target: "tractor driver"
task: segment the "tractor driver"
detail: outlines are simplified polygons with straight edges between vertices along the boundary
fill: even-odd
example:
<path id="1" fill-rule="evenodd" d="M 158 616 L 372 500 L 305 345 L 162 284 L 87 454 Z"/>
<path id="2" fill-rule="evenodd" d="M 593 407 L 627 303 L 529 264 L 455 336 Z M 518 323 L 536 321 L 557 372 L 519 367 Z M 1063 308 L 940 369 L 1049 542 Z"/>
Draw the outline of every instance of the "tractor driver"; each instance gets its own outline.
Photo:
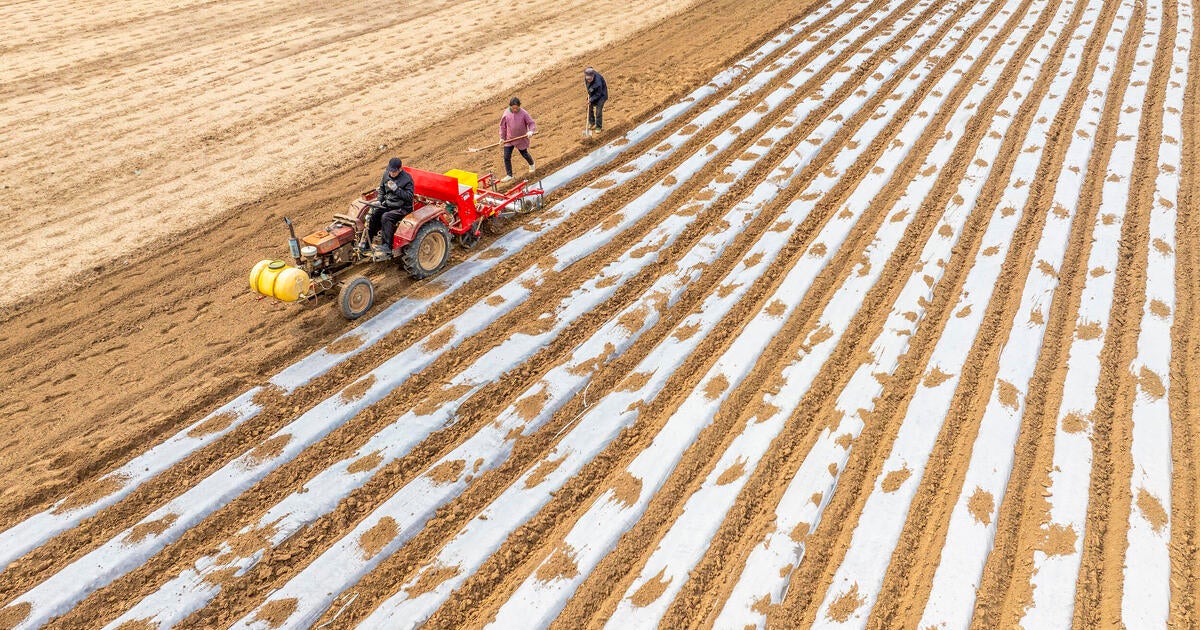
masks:
<path id="1" fill-rule="evenodd" d="M 414 184 L 412 177 L 402 169 L 402 160 L 398 157 L 392 157 L 389 161 L 381 180 L 378 190 L 377 200 L 382 207 L 371 214 L 368 232 L 368 242 L 373 242 L 376 234 L 382 229 L 382 242 L 374 249 L 380 253 L 390 255 L 397 225 L 404 217 L 413 210 Z"/>

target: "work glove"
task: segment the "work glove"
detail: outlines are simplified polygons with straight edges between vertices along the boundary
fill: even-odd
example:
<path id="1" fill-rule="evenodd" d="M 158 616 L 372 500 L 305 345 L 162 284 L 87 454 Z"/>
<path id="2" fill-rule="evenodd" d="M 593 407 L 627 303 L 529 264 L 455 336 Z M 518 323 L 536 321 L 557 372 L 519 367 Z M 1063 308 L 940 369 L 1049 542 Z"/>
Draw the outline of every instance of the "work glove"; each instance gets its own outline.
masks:
<path id="1" fill-rule="evenodd" d="M 535 131 L 533 130 L 529 130 L 526 135 L 527 137 L 531 137 L 534 135 Z"/>

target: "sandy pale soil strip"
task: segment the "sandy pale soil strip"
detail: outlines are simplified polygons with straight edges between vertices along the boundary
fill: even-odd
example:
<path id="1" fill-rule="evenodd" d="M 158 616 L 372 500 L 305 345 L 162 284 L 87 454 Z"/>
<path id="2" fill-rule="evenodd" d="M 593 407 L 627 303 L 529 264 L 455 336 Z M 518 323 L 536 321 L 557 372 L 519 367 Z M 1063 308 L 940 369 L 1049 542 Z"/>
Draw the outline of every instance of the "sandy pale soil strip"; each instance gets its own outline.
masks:
<path id="1" fill-rule="evenodd" d="M 876 281 L 907 225 L 906 221 L 890 222 L 872 244 L 868 267 L 875 271 L 851 276 L 844 287 L 830 299 L 828 308 L 815 328 L 834 332 L 828 338 L 802 347 L 801 356 L 783 371 L 784 389 L 764 398 L 764 408 L 773 411 L 751 422 L 715 466 L 710 476 L 684 507 L 684 511 L 647 562 L 639 578 L 632 583 L 609 624 L 648 623 L 663 613 L 706 547 L 702 542 L 716 530 L 728 507 L 735 498 L 785 421 L 789 417 L 843 334 L 850 320 L 848 313 Z M 935 146 L 919 172 L 926 173 L 911 184 L 911 190 L 892 207 L 910 208 L 919 206 L 922 194 L 929 192 L 937 165 L 944 163 L 953 145 L 962 139 L 953 130 L 961 129 L 971 110 L 963 110 L 947 124 L 947 132 Z M 933 262 L 948 255 L 970 210 L 954 206 L 947 209 L 946 226 L 924 250 L 917 267 L 938 276 L 941 268 Z M 855 196 L 869 200 L 871 192 L 880 190 L 894 172 L 900 157 L 886 164 L 887 152 L 880 167 L 859 185 Z M 927 97 L 917 108 L 923 112 L 936 111 L 963 74 L 952 69 L 932 90 L 937 96 Z M 1003 15 L 988 26 L 961 55 L 961 70 L 965 70 L 1007 19 Z M 759 572 L 744 572 L 742 579 L 757 588 L 756 601 L 783 572 L 777 569 Z M 912 297 L 893 308 L 897 318 L 919 306 L 933 289 L 920 279 L 920 289 L 901 292 Z M 902 351 L 903 343 L 891 354 L 877 340 L 871 354 L 886 357 L 870 371 L 884 373 Z M 647 604 L 635 595 L 652 579 L 670 584 L 652 603 Z M 913 118 L 897 136 L 905 146 L 911 146 L 924 127 L 923 118 Z M 965 98 L 972 103 L 993 87 L 985 79 Z M 984 6 L 977 6 L 961 22 L 963 30 L 984 13 Z M 718 624 L 741 625 L 754 621 L 726 616 L 718 619 Z M 831 247 L 841 246 L 838 238 L 819 235 L 816 240 Z M 950 38 L 932 53 L 939 56 L 956 42 Z M 731 481 L 725 473 L 735 464 L 743 474 Z M 983 183 L 986 172 L 969 176 L 969 181 Z M 829 467 L 823 463 L 819 466 L 823 480 L 828 478 Z M 1038 11 L 1033 10 L 1024 18 L 1030 23 L 1037 19 Z M 889 339 L 896 331 L 885 325 Z M 806 501 L 813 493 L 808 490 L 802 494 Z M 990 164 L 995 156 L 985 156 L 985 163 Z M 878 386 L 873 376 L 866 374 L 868 380 Z M 1002 55 L 992 63 L 1007 61 Z M 777 520 L 783 520 L 792 515 L 783 514 Z M 908 85 L 901 92 L 914 91 Z M 907 337 L 895 334 L 902 341 Z"/>

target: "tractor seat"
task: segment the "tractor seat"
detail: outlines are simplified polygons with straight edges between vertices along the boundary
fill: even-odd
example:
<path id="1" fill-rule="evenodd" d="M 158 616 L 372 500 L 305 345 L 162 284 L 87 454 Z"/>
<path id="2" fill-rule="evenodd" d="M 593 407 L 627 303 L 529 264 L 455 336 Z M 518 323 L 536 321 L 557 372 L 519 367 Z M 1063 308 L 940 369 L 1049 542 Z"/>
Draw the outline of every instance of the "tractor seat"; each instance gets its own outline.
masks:
<path id="1" fill-rule="evenodd" d="M 342 213 L 332 215 L 335 222 L 361 230 L 363 227 L 363 221 Z"/>

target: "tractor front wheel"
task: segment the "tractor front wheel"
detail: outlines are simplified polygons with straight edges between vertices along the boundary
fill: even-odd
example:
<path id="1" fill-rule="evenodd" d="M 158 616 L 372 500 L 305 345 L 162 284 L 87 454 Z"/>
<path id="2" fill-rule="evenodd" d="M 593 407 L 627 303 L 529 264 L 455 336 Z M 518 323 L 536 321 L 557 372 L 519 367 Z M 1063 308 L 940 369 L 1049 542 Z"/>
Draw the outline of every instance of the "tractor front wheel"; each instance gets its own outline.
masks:
<path id="1" fill-rule="evenodd" d="M 372 307 L 374 299 L 374 288 L 372 283 L 367 277 L 357 276 L 344 283 L 339 292 L 338 302 L 342 314 L 346 319 L 353 320 L 362 316 Z"/>
<path id="2" fill-rule="evenodd" d="M 448 261 L 450 252 L 451 235 L 448 227 L 439 220 L 431 220 L 419 229 L 413 241 L 401 250 L 401 264 L 413 279 L 423 279 L 441 271 Z"/>

